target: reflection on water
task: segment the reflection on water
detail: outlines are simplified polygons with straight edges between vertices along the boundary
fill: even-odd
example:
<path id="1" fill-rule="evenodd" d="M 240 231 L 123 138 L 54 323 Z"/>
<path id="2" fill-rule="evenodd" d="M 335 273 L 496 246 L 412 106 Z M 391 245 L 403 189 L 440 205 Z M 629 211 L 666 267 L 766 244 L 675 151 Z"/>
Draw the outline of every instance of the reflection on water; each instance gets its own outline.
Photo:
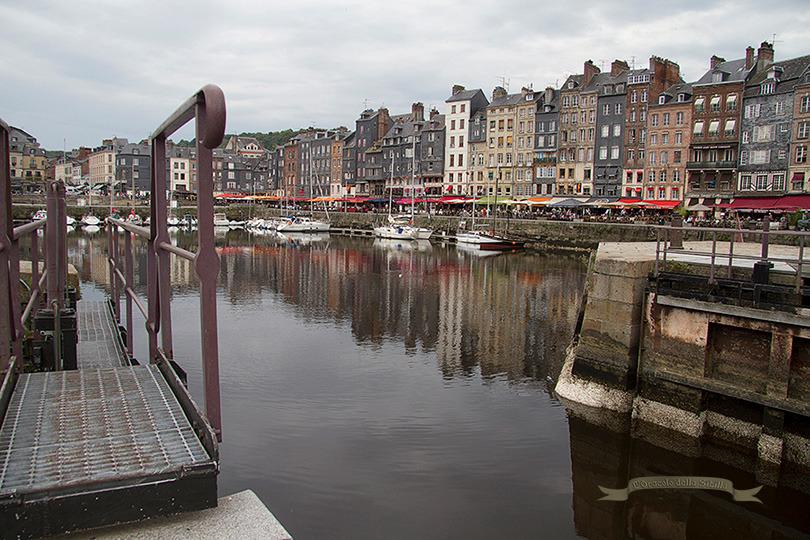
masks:
<path id="1" fill-rule="evenodd" d="M 228 230 L 218 241 L 221 262 L 218 303 L 224 436 L 220 494 L 253 488 L 296 539 L 507 538 L 799 538 L 807 520 L 791 513 L 803 499 L 792 489 L 766 487 L 764 508 L 750 508 L 715 493 L 695 491 L 651 491 L 634 493 L 627 503 L 603 502 L 598 486 L 623 487 L 630 478 L 648 475 L 699 475 L 732 478 L 742 489 L 759 483 L 755 477 L 716 458 L 688 457 L 632 438 L 622 418 L 615 427 L 568 413 L 551 392 L 572 336 L 584 281 L 585 263 L 581 256 L 530 253 L 481 255 L 438 244 L 372 240 L 334 236 L 287 238 Z M 191 264 L 173 257 L 173 317 L 176 360 L 188 371 L 192 395 L 200 396 L 198 307 Z M 102 231 L 91 238 L 72 234 L 70 257 L 90 293 L 106 287 L 106 237 Z M 145 297 L 145 246 L 136 245 L 136 290 Z M 193 237 L 177 231 L 176 243 L 193 251 Z"/>

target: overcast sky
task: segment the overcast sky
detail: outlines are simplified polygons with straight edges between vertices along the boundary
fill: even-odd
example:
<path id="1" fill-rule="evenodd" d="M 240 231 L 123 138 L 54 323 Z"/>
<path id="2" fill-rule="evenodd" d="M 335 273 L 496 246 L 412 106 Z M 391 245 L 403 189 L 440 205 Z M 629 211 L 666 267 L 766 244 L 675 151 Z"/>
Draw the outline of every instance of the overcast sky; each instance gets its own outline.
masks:
<path id="1" fill-rule="evenodd" d="M 495 2 L 444 0 L 372 1 L 368 0 L 216 1 L 177 1 L 0 0 L 2 60 L 0 64 L 0 118 L 36 137 L 43 147 L 50 150 L 100 145 L 102 139 L 117 136 L 136 141 L 145 138 L 186 99 L 208 82 L 219 85 L 225 93 L 228 115 L 227 132 L 262 132 L 309 127 L 353 126 L 362 109 L 386 106 L 393 115 L 408 112 L 416 100 L 442 111 L 454 84 L 483 89 L 489 99 L 493 88 L 505 79 L 512 94 L 529 84 L 538 89 L 561 84 L 569 73 L 581 73 L 588 58 L 607 69 L 615 58 L 639 67 L 648 66 L 651 54 L 678 62 L 684 80 L 695 81 L 706 71 L 713 53 L 730 60 L 744 57 L 746 47 L 775 39 L 776 61 L 810 54 L 810 11 L 806 0 L 736 0 L 732 2 L 709 0 L 566 0 L 502 0 Z M 188 127 L 174 139 L 193 136 Z"/>

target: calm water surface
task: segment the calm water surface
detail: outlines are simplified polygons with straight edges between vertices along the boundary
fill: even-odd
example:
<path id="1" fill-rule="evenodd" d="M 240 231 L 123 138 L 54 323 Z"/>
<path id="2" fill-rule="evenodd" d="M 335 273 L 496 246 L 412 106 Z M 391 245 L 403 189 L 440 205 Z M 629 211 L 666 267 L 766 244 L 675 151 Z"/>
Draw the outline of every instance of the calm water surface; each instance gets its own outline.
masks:
<path id="1" fill-rule="evenodd" d="M 647 492 L 630 503 L 600 503 L 598 485 L 613 487 L 645 471 L 642 461 L 650 459 L 669 474 L 686 474 L 712 467 L 704 458 L 689 458 L 642 443 L 570 415 L 552 392 L 575 326 L 587 265 L 583 255 L 512 253 L 484 257 L 437 244 L 402 244 L 334 236 L 317 241 L 283 240 L 233 231 L 219 238 L 221 262 L 218 308 L 224 434 L 220 496 L 252 488 L 296 540 L 332 539 L 655 538 L 703 538 L 718 503 L 729 517 L 711 530 L 713 537 L 740 538 L 740 516 L 775 530 L 804 528 L 802 517 L 792 520 L 786 510 L 751 511 L 717 497 L 702 502 L 687 492 Z M 190 267 L 175 260 L 173 310 L 176 360 L 188 371 L 191 394 L 200 396 L 198 301 Z M 70 258 L 80 271 L 85 298 L 101 297 L 106 289 L 103 233 L 92 238 L 75 234 Z M 139 341 L 135 356 L 146 358 L 144 341 Z M 756 480 L 729 468 L 728 475 Z M 145 290 L 145 275 L 139 273 L 141 295 Z M 771 498 L 795 495 L 776 490 Z"/>

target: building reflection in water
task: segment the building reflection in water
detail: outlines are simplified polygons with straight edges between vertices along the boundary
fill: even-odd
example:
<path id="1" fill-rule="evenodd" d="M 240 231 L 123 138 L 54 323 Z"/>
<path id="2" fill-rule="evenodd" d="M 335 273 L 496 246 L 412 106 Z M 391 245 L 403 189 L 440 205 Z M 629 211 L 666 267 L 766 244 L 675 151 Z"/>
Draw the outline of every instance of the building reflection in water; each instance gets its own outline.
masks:
<path id="1" fill-rule="evenodd" d="M 570 342 L 581 297 L 585 266 L 581 257 L 525 253 L 499 254 L 487 257 L 437 244 L 371 240 L 335 236 L 286 238 L 275 236 L 253 236 L 243 231 L 231 231 L 218 239 L 221 269 L 219 278 L 222 298 L 234 306 L 264 303 L 267 291 L 280 298 L 296 317 L 312 321 L 349 321 L 357 343 L 378 346 L 389 339 L 399 340 L 409 352 L 435 352 L 441 372 L 445 378 L 504 375 L 511 380 L 533 379 L 551 383 L 560 371 L 565 348 Z M 107 234 L 102 231 L 92 236 L 76 233 L 70 253 L 71 262 L 79 269 L 81 280 L 108 290 Z M 196 288 L 192 263 L 172 255 L 172 293 L 178 295 Z M 136 293 L 146 295 L 146 243 L 134 242 Z M 180 231 L 173 234 L 177 245 L 193 251 L 194 236 Z"/>

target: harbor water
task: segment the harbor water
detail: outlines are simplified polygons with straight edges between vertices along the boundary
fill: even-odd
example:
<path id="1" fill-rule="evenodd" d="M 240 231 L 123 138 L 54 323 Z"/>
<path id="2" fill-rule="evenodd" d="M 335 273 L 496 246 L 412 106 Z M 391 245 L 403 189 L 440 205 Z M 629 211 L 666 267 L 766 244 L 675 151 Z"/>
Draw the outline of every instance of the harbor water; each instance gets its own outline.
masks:
<path id="1" fill-rule="evenodd" d="M 809 500 L 799 489 L 774 486 L 764 489 L 765 504 L 737 503 L 723 494 L 698 490 L 649 491 L 634 493 L 626 503 L 600 501 L 599 486 L 614 487 L 651 470 L 727 478 L 744 488 L 760 484 L 745 464 L 732 465 L 718 455 L 683 455 L 663 444 L 652 444 L 631 438 L 620 419 L 599 422 L 562 404 L 553 391 L 576 326 L 587 271 L 588 255 L 571 252 L 524 252 L 484 255 L 447 245 L 329 236 L 278 237 L 232 230 L 218 236 L 220 263 L 218 310 L 223 430 L 220 496 L 252 488 L 296 540 L 335 539 L 650 538 L 749 538 L 752 530 L 799 538 L 810 531 L 801 509 Z M 191 395 L 201 396 L 199 304 L 191 265 L 173 258 L 172 304 L 175 360 L 188 372 Z M 70 235 L 70 259 L 79 271 L 83 298 L 98 299 L 107 295 L 106 232 Z M 145 245 L 137 246 L 137 293 L 145 299 Z M 142 319 L 136 314 L 136 358 L 148 362 Z M 175 242 L 190 249 L 192 238 L 178 231 Z"/>

